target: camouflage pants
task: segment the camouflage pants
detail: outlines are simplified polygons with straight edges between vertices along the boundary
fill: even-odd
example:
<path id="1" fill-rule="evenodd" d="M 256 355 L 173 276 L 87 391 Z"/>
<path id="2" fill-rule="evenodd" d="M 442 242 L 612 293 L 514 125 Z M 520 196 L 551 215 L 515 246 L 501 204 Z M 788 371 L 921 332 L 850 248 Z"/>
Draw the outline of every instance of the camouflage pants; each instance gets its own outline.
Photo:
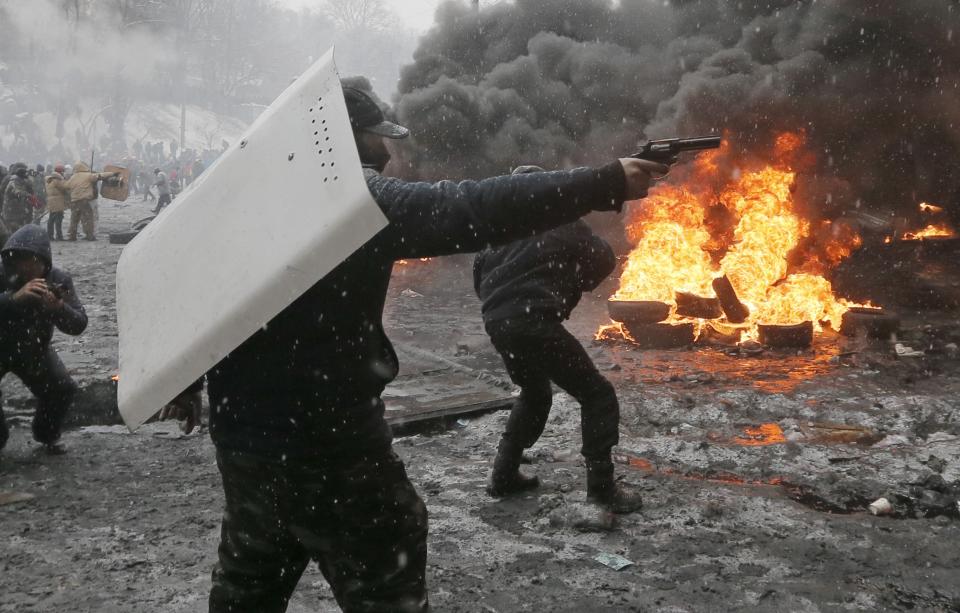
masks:
<path id="1" fill-rule="evenodd" d="M 69 240 L 77 240 L 78 226 L 82 225 L 85 236 L 88 240 L 94 238 L 94 212 L 90 201 L 74 201 L 71 206 L 71 211 L 69 223 Z"/>
<path id="2" fill-rule="evenodd" d="M 217 459 L 223 482 L 226 501 L 219 551 L 219 562 L 214 571 L 209 610 L 214 613 L 255 611 L 265 613 L 283 612 L 309 560 L 315 560 L 332 589 L 339 606 L 348 613 L 428 611 L 425 581 L 427 521 L 425 506 L 408 480 L 402 461 L 389 449 L 350 461 L 321 459 L 279 461 L 252 454 L 218 449 Z"/>
<path id="3" fill-rule="evenodd" d="M 18 376 L 38 400 L 38 405 L 32 424 L 33 435 L 35 440 L 42 443 L 54 443 L 60 438 L 62 422 L 77 392 L 77 388 L 56 352 L 48 346 L 44 351 L 32 356 L 0 357 L 0 382 L 9 371 Z M 9 432 L 0 406 L 0 450 L 5 445 Z"/>

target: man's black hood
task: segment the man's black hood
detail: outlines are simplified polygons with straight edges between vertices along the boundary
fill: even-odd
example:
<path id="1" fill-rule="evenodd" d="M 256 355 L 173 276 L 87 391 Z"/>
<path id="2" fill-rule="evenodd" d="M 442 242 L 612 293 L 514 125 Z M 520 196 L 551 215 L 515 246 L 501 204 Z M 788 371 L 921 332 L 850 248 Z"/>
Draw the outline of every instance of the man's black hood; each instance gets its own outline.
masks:
<path id="1" fill-rule="evenodd" d="M 0 253 L 5 267 L 11 255 L 15 252 L 27 252 L 40 256 L 46 264 L 48 273 L 52 266 L 52 255 L 49 237 L 44 229 L 36 225 L 25 225 L 10 236 Z"/>

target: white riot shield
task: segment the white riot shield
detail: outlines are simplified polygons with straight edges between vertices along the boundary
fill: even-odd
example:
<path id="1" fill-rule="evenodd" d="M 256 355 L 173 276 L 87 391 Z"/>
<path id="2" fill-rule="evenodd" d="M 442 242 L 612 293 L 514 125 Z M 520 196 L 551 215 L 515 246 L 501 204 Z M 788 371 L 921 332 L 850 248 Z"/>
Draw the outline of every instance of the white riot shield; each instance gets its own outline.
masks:
<path id="1" fill-rule="evenodd" d="M 118 400 L 122 416 L 130 429 L 136 428 L 310 288 L 388 223 L 366 187 L 339 79 L 332 49 L 280 95 L 244 135 L 125 248 L 116 270 L 120 373 Z"/>

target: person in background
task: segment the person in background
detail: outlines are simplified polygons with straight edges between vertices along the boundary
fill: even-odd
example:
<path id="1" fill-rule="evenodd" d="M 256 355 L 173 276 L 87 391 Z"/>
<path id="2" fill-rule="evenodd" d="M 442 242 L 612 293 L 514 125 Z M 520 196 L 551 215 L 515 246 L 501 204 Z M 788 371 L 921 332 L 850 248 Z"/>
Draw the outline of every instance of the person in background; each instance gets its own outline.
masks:
<path id="1" fill-rule="evenodd" d="M 37 202 L 34 192 L 33 183 L 30 178 L 28 166 L 23 163 L 12 164 L 10 175 L 5 179 L 6 183 L 3 194 L 2 208 L 0 208 L 0 215 L 4 228 L 1 232 L 0 240 L 4 241 L 23 226 L 32 223 Z"/>
<path id="2" fill-rule="evenodd" d="M 73 336 L 83 333 L 87 325 L 87 317 L 69 274 L 53 266 L 49 238 L 43 229 L 34 225 L 26 225 L 14 233 L 6 242 L 0 252 L 2 263 L 0 270 L 0 381 L 9 373 L 16 374 L 37 399 L 38 403 L 32 426 L 33 436 L 49 454 L 61 454 L 66 451 L 59 442 L 63 420 L 73 401 L 77 388 L 56 352 L 50 345 L 54 328 Z M 9 433 L 0 405 L 0 450 L 5 446 Z"/>
<path id="3" fill-rule="evenodd" d="M 78 227 L 82 225 L 86 241 L 96 241 L 94 227 L 95 223 L 92 202 L 97 199 L 98 195 L 97 185 L 99 181 L 118 175 L 118 172 L 104 173 L 94 173 L 84 162 L 77 162 L 74 166 L 74 174 L 67 180 L 66 185 L 70 192 L 71 210 L 68 241 L 76 241 L 78 236 Z"/>
<path id="4" fill-rule="evenodd" d="M 35 211 L 36 216 L 39 217 L 46 205 L 45 168 L 43 164 L 38 163 L 36 166 L 35 171 L 31 173 L 31 179 L 33 184 L 35 196 L 38 198 L 40 205 Z"/>
<path id="5" fill-rule="evenodd" d="M 172 202 L 170 183 L 166 174 L 159 168 L 154 168 L 154 184 L 157 188 L 158 192 L 157 204 L 153 211 L 154 214 L 158 214 L 166 206 Z"/>
<path id="6" fill-rule="evenodd" d="M 491 473 L 487 492 L 496 498 L 533 489 L 540 484 L 536 476 L 524 476 L 519 470 L 523 451 L 533 446 L 543 433 L 552 404 L 552 382 L 575 398 L 581 407 L 582 454 L 586 461 L 588 499 L 620 514 L 638 510 L 642 503 L 640 496 L 615 484 L 611 450 L 618 443 L 619 406 L 614 386 L 599 373 L 582 344 L 562 326 L 580 300 L 582 293 L 593 290 L 616 268 L 616 258 L 609 244 L 593 233 L 584 221 L 579 220 L 503 246 L 486 248 L 476 256 L 473 269 L 475 290 L 482 303 L 482 314 L 487 333 L 504 362 L 511 379 L 522 390 L 513 405 Z M 544 173 L 543 169 L 535 166 L 518 167 L 513 174 Z"/>
<path id="7" fill-rule="evenodd" d="M 70 207 L 70 191 L 63 176 L 64 168 L 63 164 L 58 164 L 50 175 L 46 177 L 47 210 L 48 214 L 47 229 L 50 240 L 63 241 L 62 225 L 65 212 Z"/>
<path id="8" fill-rule="evenodd" d="M 202 159 L 198 157 L 194 162 L 192 172 L 192 177 L 191 181 L 195 181 L 206 169 L 206 167 Z"/>

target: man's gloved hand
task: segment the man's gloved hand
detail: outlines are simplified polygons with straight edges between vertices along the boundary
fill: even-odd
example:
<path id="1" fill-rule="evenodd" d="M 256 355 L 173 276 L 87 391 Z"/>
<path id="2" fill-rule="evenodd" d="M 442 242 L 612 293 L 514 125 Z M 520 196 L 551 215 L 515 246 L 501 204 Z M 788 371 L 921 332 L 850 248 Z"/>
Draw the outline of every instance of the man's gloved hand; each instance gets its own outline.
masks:
<path id="1" fill-rule="evenodd" d="M 186 392 L 179 395 L 162 409 L 159 414 L 159 420 L 164 420 L 175 419 L 181 422 L 180 425 L 181 431 L 185 434 L 191 433 L 195 427 L 201 425 L 202 391 Z"/>
<path id="2" fill-rule="evenodd" d="M 623 166 L 626 179 L 626 200 L 630 201 L 646 197 L 650 186 L 653 181 L 667 175 L 670 169 L 668 165 L 636 158 L 621 158 L 620 161 Z"/>

